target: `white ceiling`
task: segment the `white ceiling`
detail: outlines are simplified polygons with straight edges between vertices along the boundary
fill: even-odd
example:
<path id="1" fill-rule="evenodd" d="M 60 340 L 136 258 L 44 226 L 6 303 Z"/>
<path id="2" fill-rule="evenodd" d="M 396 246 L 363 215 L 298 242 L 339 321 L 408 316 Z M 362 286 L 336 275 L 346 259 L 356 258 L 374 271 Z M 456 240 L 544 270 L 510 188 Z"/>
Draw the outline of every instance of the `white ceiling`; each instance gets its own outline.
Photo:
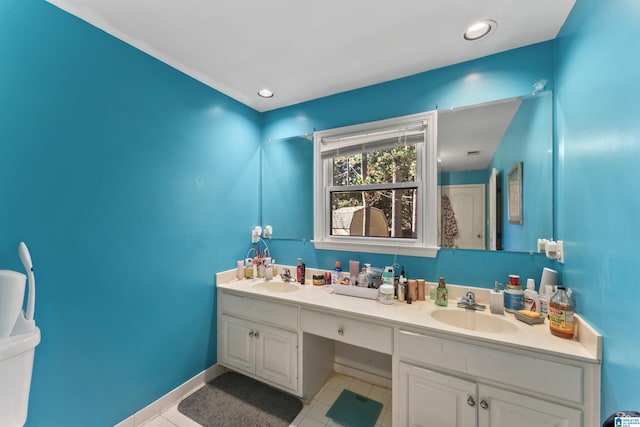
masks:
<path id="1" fill-rule="evenodd" d="M 402 77 L 555 38 L 576 0 L 324 0 L 320 1 L 286 0 L 47 0 L 53 4 L 210 86 L 259 111 L 265 111 Z M 497 28 L 485 39 L 469 42 L 463 39 L 462 34 L 468 25 L 483 18 L 497 21 Z M 256 92 L 267 87 L 276 93 L 272 99 L 259 98 Z"/>

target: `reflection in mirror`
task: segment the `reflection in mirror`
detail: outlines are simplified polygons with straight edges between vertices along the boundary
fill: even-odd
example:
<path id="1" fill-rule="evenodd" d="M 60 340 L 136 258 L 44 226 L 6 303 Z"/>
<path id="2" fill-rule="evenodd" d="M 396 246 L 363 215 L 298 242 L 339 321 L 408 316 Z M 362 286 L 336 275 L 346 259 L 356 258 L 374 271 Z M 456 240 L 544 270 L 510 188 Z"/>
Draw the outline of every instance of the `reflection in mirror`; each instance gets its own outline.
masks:
<path id="1" fill-rule="evenodd" d="M 262 190 L 261 217 L 262 226 L 269 225 L 273 227 L 273 239 L 300 240 L 312 240 L 313 233 L 313 144 L 311 135 L 277 139 L 271 139 L 262 143 L 261 162 L 261 186 Z M 299 189 L 307 189 L 305 192 Z"/>
<path id="2" fill-rule="evenodd" d="M 441 247 L 500 250 L 520 252 L 537 252 L 537 238 L 553 238 L 553 165 L 552 96 L 550 92 L 541 92 L 536 94 L 446 110 L 438 112 L 438 189 L 440 204 L 438 227 L 438 237 Z M 509 172 L 520 164 L 521 178 L 517 194 L 515 185 L 509 186 Z M 517 196 L 521 205 L 518 221 L 510 220 L 509 204 Z"/>

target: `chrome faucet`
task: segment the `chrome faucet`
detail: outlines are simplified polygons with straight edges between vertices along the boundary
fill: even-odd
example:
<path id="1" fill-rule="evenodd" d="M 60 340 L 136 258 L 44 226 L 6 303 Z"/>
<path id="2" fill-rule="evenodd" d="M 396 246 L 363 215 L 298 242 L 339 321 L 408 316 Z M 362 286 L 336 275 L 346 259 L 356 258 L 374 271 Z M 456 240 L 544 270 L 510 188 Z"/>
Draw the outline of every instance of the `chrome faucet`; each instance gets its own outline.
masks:
<path id="1" fill-rule="evenodd" d="M 291 282 L 295 281 L 295 278 L 292 277 L 289 269 L 285 269 L 285 270 L 282 274 L 281 272 L 281 277 L 284 282 Z"/>
<path id="2" fill-rule="evenodd" d="M 461 301 L 457 305 L 462 308 L 473 310 L 485 310 L 486 306 L 475 302 L 475 295 L 472 291 L 468 291 L 465 297 L 461 298 Z"/>

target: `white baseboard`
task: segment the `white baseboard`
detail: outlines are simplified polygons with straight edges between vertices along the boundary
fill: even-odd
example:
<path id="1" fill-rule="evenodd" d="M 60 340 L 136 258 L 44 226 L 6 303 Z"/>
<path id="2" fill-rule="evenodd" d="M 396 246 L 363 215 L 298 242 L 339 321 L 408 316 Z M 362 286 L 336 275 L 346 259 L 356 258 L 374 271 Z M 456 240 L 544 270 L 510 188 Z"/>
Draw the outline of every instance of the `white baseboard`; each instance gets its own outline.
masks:
<path id="1" fill-rule="evenodd" d="M 163 411 L 179 402 L 215 378 L 227 371 L 223 366 L 216 364 L 205 370 L 195 376 L 158 399 L 114 426 L 115 427 L 137 427 L 158 415 Z"/>
<path id="2" fill-rule="evenodd" d="M 372 384 L 391 389 L 392 387 L 392 379 L 381 375 L 380 373 L 374 373 L 343 364 L 338 363 L 334 363 L 334 372 L 350 376 Z"/>

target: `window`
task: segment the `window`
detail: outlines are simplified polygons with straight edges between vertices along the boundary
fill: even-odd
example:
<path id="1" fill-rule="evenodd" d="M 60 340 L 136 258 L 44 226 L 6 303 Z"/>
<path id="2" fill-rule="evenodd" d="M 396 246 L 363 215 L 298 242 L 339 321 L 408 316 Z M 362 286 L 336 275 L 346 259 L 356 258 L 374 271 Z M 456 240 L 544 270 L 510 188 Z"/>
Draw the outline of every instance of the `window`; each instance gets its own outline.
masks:
<path id="1" fill-rule="evenodd" d="M 422 113 L 392 119 L 318 132 L 314 133 L 314 243 L 317 248 L 369 252 L 432 256 L 437 253 L 436 240 L 437 225 L 435 136 L 434 127 L 435 113 Z"/>

